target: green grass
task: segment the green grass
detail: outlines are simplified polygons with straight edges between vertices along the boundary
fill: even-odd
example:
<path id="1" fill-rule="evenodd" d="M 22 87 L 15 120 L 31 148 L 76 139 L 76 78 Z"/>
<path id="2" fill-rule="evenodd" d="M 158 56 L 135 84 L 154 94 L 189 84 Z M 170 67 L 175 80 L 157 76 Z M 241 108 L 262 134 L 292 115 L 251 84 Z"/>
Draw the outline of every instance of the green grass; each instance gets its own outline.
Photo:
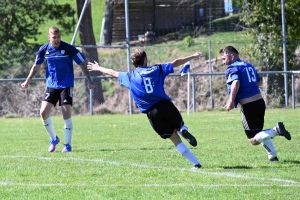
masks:
<path id="1" fill-rule="evenodd" d="M 194 38 L 195 44 L 189 47 L 183 40 L 169 41 L 165 43 L 161 43 L 152 45 L 146 45 L 142 47 L 147 53 L 148 57 L 148 65 L 153 65 L 159 63 L 171 61 L 181 56 L 185 56 L 190 55 L 196 52 L 203 52 L 205 55 L 205 59 L 208 60 L 209 58 L 209 45 L 208 41 L 211 41 L 211 58 L 219 57 L 219 50 L 224 47 L 228 45 L 233 45 L 238 48 L 243 58 L 245 58 L 244 49 L 248 48 L 250 44 L 250 38 L 246 36 L 244 32 L 228 33 L 217 33 L 213 35 L 209 36 L 205 36 L 205 35 Z M 125 49 L 116 49 L 112 50 L 104 49 L 99 49 L 99 62 L 105 67 L 114 69 L 119 70 L 127 70 L 127 55 Z M 138 47 L 133 46 L 131 51 Z M 251 61 L 247 56 L 246 58 L 250 61 Z"/>
<path id="2" fill-rule="evenodd" d="M 60 153 L 64 139 L 63 134 L 63 120 L 59 117 L 53 117 L 54 126 L 62 141 L 57 147 L 57 152 L 47 153 L 48 143 L 48 137 L 39 118 L 0 118 L 1 127 L 0 131 L 1 143 L 0 155 L 1 159 L 0 168 L 0 199 L 107 199 L 154 199 L 243 199 L 300 199 L 300 157 L 299 153 L 300 149 L 299 141 L 300 137 L 298 119 L 300 113 L 299 109 L 271 109 L 266 112 L 265 128 L 272 127 L 279 121 L 284 121 L 287 129 L 292 133 L 292 140 L 288 141 L 281 137 L 276 137 L 274 141 L 280 162 L 276 163 L 267 162 L 266 151 L 260 146 L 250 146 L 243 131 L 239 111 L 235 110 L 231 112 L 213 111 L 183 114 L 184 119 L 190 130 L 198 138 L 198 146 L 189 148 L 201 161 L 203 168 L 196 171 L 190 171 L 192 165 L 177 152 L 170 141 L 160 139 L 152 129 L 149 124 L 146 116 L 142 114 L 125 115 L 73 116 L 74 125 L 73 152 L 65 154 Z"/>
<path id="3" fill-rule="evenodd" d="M 93 21 L 93 26 L 96 42 L 97 43 L 99 43 L 100 35 L 100 31 L 102 24 L 102 18 L 104 17 L 105 7 L 105 0 L 91 0 L 92 17 Z M 39 35 L 37 35 L 37 41 L 29 40 L 27 41 L 30 43 L 35 43 L 42 44 L 48 42 L 47 36 L 49 27 L 54 26 L 60 27 L 55 20 L 50 20 L 43 24 L 39 27 L 39 32 L 43 33 Z M 70 4 L 73 9 L 77 12 L 76 0 L 58 0 L 57 2 L 60 4 L 66 4 L 66 3 Z M 73 37 L 73 33 L 69 34 L 64 32 L 64 30 L 60 28 L 60 29 L 62 33 L 62 40 L 69 43 L 71 42 Z M 80 42 L 79 33 L 77 33 L 75 44 L 80 44 Z M 75 19 L 74 29 L 75 29 L 78 21 L 77 13 L 74 15 Z"/>

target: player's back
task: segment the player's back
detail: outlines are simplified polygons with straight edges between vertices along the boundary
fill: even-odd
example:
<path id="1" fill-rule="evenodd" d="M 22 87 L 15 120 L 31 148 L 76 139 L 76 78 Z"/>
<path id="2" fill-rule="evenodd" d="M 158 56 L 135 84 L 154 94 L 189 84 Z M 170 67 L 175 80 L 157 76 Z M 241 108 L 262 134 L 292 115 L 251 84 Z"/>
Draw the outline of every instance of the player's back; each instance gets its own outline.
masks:
<path id="1" fill-rule="evenodd" d="M 146 67 L 138 68 L 132 72 L 131 77 L 131 88 L 136 95 L 141 98 L 142 98 L 143 96 L 145 101 L 160 98 L 165 98 L 164 83 L 164 81 L 165 77 L 161 71 L 160 72 L 159 66 L 154 66 L 150 67 Z"/>
<path id="2" fill-rule="evenodd" d="M 259 77 L 257 72 L 253 65 L 244 61 L 240 60 L 240 61 L 234 63 L 234 65 L 236 68 L 237 66 L 239 79 L 240 83 L 240 87 L 237 96 L 239 99 L 243 98 L 247 98 L 256 94 L 260 93 L 260 91 L 258 85 L 259 80 L 260 82 L 260 77 Z"/>
<path id="3" fill-rule="evenodd" d="M 132 93 L 134 99 L 141 111 L 142 112 L 146 112 L 151 106 L 159 101 L 164 100 L 172 100 L 165 94 L 164 87 L 164 81 L 166 76 L 170 73 L 174 72 L 171 64 L 163 64 L 161 65 L 157 65 L 149 67 L 146 66 L 137 68 L 133 71 L 128 73 L 128 77 L 129 83 L 124 82 L 124 75 L 126 74 L 121 74 L 122 84 L 130 89 Z"/>

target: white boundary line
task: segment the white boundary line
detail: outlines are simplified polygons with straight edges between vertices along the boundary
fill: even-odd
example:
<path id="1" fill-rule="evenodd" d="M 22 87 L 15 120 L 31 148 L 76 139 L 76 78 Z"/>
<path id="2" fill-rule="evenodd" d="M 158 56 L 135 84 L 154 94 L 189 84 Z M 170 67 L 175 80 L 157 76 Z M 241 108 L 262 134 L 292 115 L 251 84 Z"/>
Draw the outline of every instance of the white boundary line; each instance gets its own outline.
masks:
<path id="1" fill-rule="evenodd" d="M 144 165 L 133 163 L 122 163 L 114 161 L 109 161 L 102 159 L 90 159 L 69 157 L 67 158 L 40 157 L 29 156 L 0 156 L 0 158 L 22 159 L 27 159 L 50 160 L 60 160 L 65 161 L 84 162 L 105 163 L 107 164 L 120 166 L 121 165 L 127 165 L 140 168 L 166 170 L 170 171 L 171 170 L 188 171 L 193 173 L 197 173 L 207 175 L 212 175 L 219 176 L 236 178 L 245 179 L 251 179 L 260 180 L 266 182 L 277 182 L 284 183 L 277 186 L 290 187 L 300 187 L 300 182 L 295 181 L 291 180 L 276 178 L 267 178 L 248 176 L 243 175 L 235 173 L 225 172 L 213 172 L 203 171 L 203 169 L 191 170 L 192 169 L 161 167 Z M 164 187 L 175 186 L 180 186 L 178 187 L 187 186 L 212 187 L 224 187 L 228 186 L 241 187 L 257 187 L 261 186 L 263 187 L 267 187 L 275 185 L 271 183 L 269 184 L 241 184 L 243 185 L 237 184 L 210 184 L 206 185 L 200 184 L 164 184 L 147 184 L 129 185 L 115 184 L 109 185 L 111 184 L 96 185 L 106 187 L 129 186 L 133 186 L 140 187 L 140 186 L 149 187 L 166 186 Z M 27 183 L 29 184 L 20 183 L 0 182 L 0 186 L 11 185 L 20 185 L 43 186 L 72 186 L 72 184 L 63 184 L 59 183 L 55 184 L 45 184 Z M 84 187 L 89 185 L 83 184 L 73 185 L 76 186 L 82 186 Z"/>
<path id="2" fill-rule="evenodd" d="M 274 185 L 262 184 L 206 184 L 208 185 L 202 184 L 134 184 L 92 184 L 72 184 L 56 183 L 48 184 L 28 183 L 24 183 L 4 182 L 0 182 L 0 187 L 3 186 L 22 186 L 43 187 L 59 187 L 57 186 L 64 187 L 68 186 L 85 187 L 97 186 L 100 187 L 209 187 L 207 188 L 214 187 L 263 187 L 270 187 Z M 283 187 L 299 187 L 300 185 L 295 185 L 286 184 L 282 185 L 279 186 Z"/>

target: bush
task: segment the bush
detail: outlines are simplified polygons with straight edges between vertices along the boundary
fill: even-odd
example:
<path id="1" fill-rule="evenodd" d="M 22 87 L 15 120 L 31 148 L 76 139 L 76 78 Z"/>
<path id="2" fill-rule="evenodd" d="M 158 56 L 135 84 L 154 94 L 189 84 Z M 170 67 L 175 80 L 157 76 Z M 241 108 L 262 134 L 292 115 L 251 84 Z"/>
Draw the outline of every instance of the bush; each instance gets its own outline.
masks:
<path id="1" fill-rule="evenodd" d="M 194 43 L 194 41 L 192 37 L 190 36 L 188 36 L 184 38 L 184 43 L 187 44 L 188 47 L 192 46 Z"/>

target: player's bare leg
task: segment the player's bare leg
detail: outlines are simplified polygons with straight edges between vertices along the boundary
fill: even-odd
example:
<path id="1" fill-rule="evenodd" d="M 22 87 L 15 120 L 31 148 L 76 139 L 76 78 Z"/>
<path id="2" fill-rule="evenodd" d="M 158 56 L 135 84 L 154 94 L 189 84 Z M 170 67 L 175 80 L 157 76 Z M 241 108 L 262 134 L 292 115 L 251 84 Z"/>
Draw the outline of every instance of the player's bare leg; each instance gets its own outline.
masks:
<path id="1" fill-rule="evenodd" d="M 42 103 L 40 111 L 40 115 L 42 119 L 43 124 L 50 138 L 50 145 L 48 149 L 49 152 L 51 152 L 55 151 L 56 146 L 60 141 L 60 140 L 56 134 L 54 130 L 52 120 L 50 116 L 51 109 L 53 108 L 53 104 L 45 101 L 42 101 Z"/>

